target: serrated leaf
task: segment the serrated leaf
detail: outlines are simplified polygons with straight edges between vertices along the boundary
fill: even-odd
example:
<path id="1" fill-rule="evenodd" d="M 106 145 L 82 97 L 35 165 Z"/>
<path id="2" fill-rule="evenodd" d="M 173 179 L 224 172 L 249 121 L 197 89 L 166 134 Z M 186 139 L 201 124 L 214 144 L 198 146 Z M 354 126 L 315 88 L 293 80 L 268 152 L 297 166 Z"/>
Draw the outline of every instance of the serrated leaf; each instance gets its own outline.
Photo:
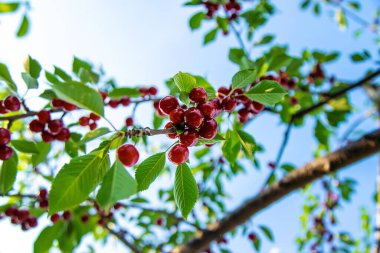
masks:
<path id="1" fill-rule="evenodd" d="M 178 166 L 176 170 L 175 177 L 174 194 L 174 198 L 177 206 L 180 210 L 183 217 L 187 219 L 188 214 L 190 213 L 194 206 L 198 198 L 199 194 L 197 184 L 193 175 L 188 165 L 185 163 Z"/>
<path id="2" fill-rule="evenodd" d="M 98 203 L 106 210 L 107 209 L 118 201 L 127 198 L 136 193 L 137 189 L 137 184 L 133 177 L 128 173 L 122 164 L 118 160 L 114 164 L 104 177 L 103 181 L 96 198 Z"/>
<path id="3" fill-rule="evenodd" d="M 233 76 L 232 81 L 232 88 L 236 89 L 239 88 L 244 88 L 252 84 L 256 79 L 256 71 L 251 69 L 246 69 L 248 70 L 243 70 L 238 72 Z"/>
<path id="4" fill-rule="evenodd" d="M 51 226 L 45 227 L 41 232 L 34 243 L 33 252 L 36 253 L 44 253 L 49 252 L 50 248 L 53 247 L 53 242 L 64 232 L 66 227 L 64 222 L 60 221 Z"/>
<path id="5" fill-rule="evenodd" d="M 104 116 L 104 106 L 102 98 L 100 94 L 95 90 L 81 83 L 72 81 L 71 82 L 61 83 L 56 83 L 51 86 L 55 94 L 60 98 L 79 107 L 87 109 L 99 115 Z"/>
<path id="6" fill-rule="evenodd" d="M 14 151 L 12 157 L 7 160 L 3 161 L 0 172 L 0 193 L 3 194 L 7 193 L 10 189 L 11 190 L 14 183 L 16 179 L 17 171 L 18 158 L 15 152 Z"/>
<path id="7" fill-rule="evenodd" d="M 78 145 L 82 145 L 86 143 L 95 139 L 99 138 L 99 137 L 104 135 L 110 133 L 110 130 L 106 127 L 102 127 L 87 133 L 83 138 L 83 139 L 78 142 Z"/>
<path id="8" fill-rule="evenodd" d="M 84 156 L 74 158 L 59 171 L 52 184 L 49 196 L 49 214 L 68 209 L 78 205 L 87 199 L 89 195 L 95 188 L 103 178 L 109 167 L 109 161 L 108 154 L 104 154 L 104 150 L 94 152 Z"/>
<path id="9" fill-rule="evenodd" d="M 24 153 L 39 153 L 39 151 L 35 143 L 30 141 L 22 140 L 12 140 L 11 143 L 12 146 L 17 150 Z"/>
<path id="10" fill-rule="evenodd" d="M 117 88 L 108 93 L 108 96 L 112 98 L 120 98 L 125 96 L 132 97 L 140 97 L 141 95 L 141 93 L 138 88 L 123 87 L 121 88 Z"/>
<path id="11" fill-rule="evenodd" d="M 18 29 L 16 36 L 18 37 L 22 37 L 26 35 L 29 29 L 29 20 L 27 16 L 28 15 L 24 15 L 22 19 L 21 23 Z"/>
<path id="12" fill-rule="evenodd" d="M 160 172 L 161 172 L 165 165 L 166 159 L 166 154 L 167 153 L 163 152 L 162 153 L 158 153 L 152 156 L 151 156 L 142 162 L 137 168 L 135 173 L 135 177 L 138 185 L 138 191 L 142 191 L 148 189 L 148 188 L 153 181 L 157 178 Z"/>
<path id="13" fill-rule="evenodd" d="M 187 73 L 179 72 L 173 77 L 174 82 L 180 91 L 181 92 L 185 92 L 189 93 L 195 86 L 196 88 L 196 79 L 191 75 Z"/>
<path id="14" fill-rule="evenodd" d="M 16 92 L 17 91 L 17 87 L 15 83 L 12 79 L 8 69 L 6 65 L 1 63 L 0 64 L 0 81 L 4 81 L 12 91 Z"/>
<path id="15" fill-rule="evenodd" d="M 287 94 L 287 92 L 281 85 L 274 81 L 273 81 L 266 80 L 262 81 L 257 84 L 247 92 L 245 93 L 245 97 L 246 96 L 252 100 L 260 103 L 266 105 L 272 105 L 277 103 L 281 101 L 283 97 Z"/>

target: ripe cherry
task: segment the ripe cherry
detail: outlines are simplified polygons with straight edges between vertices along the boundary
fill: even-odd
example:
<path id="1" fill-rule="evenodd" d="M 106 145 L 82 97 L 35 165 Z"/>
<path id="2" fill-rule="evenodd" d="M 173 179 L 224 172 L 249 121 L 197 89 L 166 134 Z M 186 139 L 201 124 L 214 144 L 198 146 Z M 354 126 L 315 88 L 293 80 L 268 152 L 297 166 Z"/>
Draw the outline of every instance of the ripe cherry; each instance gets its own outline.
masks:
<path id="1" fill-rule="evenodd" d="M 60 141 L 66 142 L 67 141 L 70 139 L 71 135 L 70 131 L 66 128 L 63 128 L 56 136 L 55 138 Z"/>
<path id="2" fill-rule="evenodd" d="M 8 96 L 4 101 L 4 106 L 7 110 L 12 111 L 17 111 L 21 108 L 21 104 L 19 100 L 16 96 Z"/>
<path id="3" fill-rule="evenodd" d="M 169 138 L 174 139 L 178 137 L 178 134 L 176 132 L 172 133 L 166 134 Z M 172 122 L 168 122 L 165 126 L 164 128 L 166 129 L 170 129 L 174 127 L 173 123 Z"/>
<path id="4" fill-rule="evenodd" d="M 189 128 L 196 129 L 202 126 L 202 125 L 204 121 L 204 116 L 199 109 L 192 107 L 194 108 L 189 108 L 185 113 L 185 118 L 184 116 L 185 123 Z"/>
<path id="5" fill-rule="evenodd" d="M 4 100 L 0 100 L 0 114 L 5 114 L 9 112 L 5 107 L 4 104 Z"/>
<path id="6" fill-rule="evenodd" d="M 189 151 L 187 147 L 185 145 L 181 144 L 175 144 L 171 149 L 168 154 L 168 159 L 173 163 L 177 165 L 179 165 L 185 163 L 188 159 L 189 155 Z"/>
<path id="7" fill-rule="evenodd" d="M 28 224 L 31 228 L 36 227 L 37 227 L 38 223 L 37 218 L 35 217 L 29 217 L 26 222 L 28 223 Z"/>
<path id="8" fill-rule="evenodd" d="M 227 112 L 232 112 L 235 108 L 237 104 L 237 103 L 236 99 L 229 97 L 225 97 L 222 102 L 222 106 L 224 111 Z"/>
<path id="9" fill-rule="evenodd" d="M 179 107 L 177 108 L 176 108 L 170 112 L 169 117 L 170 121 L 174 124 L 177 125 L 181 124 L 184 120 L 185 110 Z"/>
<path id="10" fill-rule="evenodd" d="M 158 92 L 157 88 L 153 87 L 150 87 L 148 91 L 150 95 L 154 96 L 157 95 Z"/>
<path id="11" fill-rule="evenodd" d="M 11 135 L 8 129 L 4 128 L 0 128 L 0 145 L 5 145 L 9 143 L 11 139 Z"/>
<path id="12" fill-rule="evenodd" d="M 84 126 L 88 126 L 89 124 L 89 118 L 87 117 L 83 117 L 79 118 L 79 125 Z"/>
<path id="13" fill-rule="evenodd" d="M 63 124 L 62 120 L 56 119 L 57 120 L 52 120 L 48 123 L 48 127 L 51 133 L 54 134 L 58 134 L 63 128 Z"/>
<path id="14" fill-rule="evenodd" d="M 253 101 L 252 100 L 251 109 L 253 112 L 253 113 L 257 114 L 264 110 L 264 105 L 260 103 Z"/>
<path id="15" fill-rule="evenodd" d="M 268 166 L 272 169 L 275 169 L 276 167 L 276 163 L 274 162 L 268 162 Z"/>
<path id="16" fill-rule="evenodd" d="M 39 197 L 38 195 L 39 199 L 46 199 L 47 197 L 47 190 L 43 188 L 42 187 L 39 191 Z"/>
<path id="17" fill-rule="evenodd" d="M 44 130 L 45 126 L 43 123 L 38 120 L 35 120 L 31 121 L 29 125 L 29 129 L 33 132 L 40 132 Z"/>
<path id="18" fill-rule="evenodd" d="M 252 240 L 250 241 L 255 242 L 257 239 L 257 237 L 255 233 L 250 233 L 248 236 L 249 240 Z"/>
<path id="19" fill-rule="evenodd" d="M 53 135 L 47 131 L 42 131 L 42 132 L 41 136 L 43 141 L 47 143 L 49 143 L 53 141 L 55 139 Z"/>
<path id="20" fill-rule="evenodd" d="M 60 99 L 56 98 L 55 97 L 52 101 L 52 106 L 56 108 L 60 108 L 63 107 L 64 103 L 64 101 Z"/>
<path id="21" fill-rule="evenodd" d="M 228 95 L 230 91 L 228 88 L 224 87 L 220 87 L 217 92 L 218 94 L 218 98 L 222 99 Z"/>
<path id="22" fill-rule="evenodd" d="M 45 124 L 47 123 L 51 120 L 51 116 L 49 111 L 47 110 L 41 110 L 37 115 L 38 118 L 41 123 Z"/>
<path id="23" fill-rule="evenodd" d="M 218 126 L 217 122 L 213 119 L 210 119 L 205 121 L 203 126 L 200 128 L 199 133 L 200 136 L 206 139 L 212 139 L 217 135 L 218 131 Z"/>
<path id="24" fill-rule="evenodd" d="M 119 106 L 120 102 L 120 101 L 115 99 L 111 99 L 108 103 L 108 105 L 112 108 L 117 108 Z"/>
<path id="25" fill-rule="evenodd" d="M 128 127 L 133 126 L 134 122 L 133 118 L 132 117 L 128 117 L 126 120 L 126 126 Z"/>
<path id="26" fill-rule="evenodd" d="M 70 220 L 71 218 L 71 212 L 69 211 L 64 211 L 64 213 L 62 215 L 63 219 L 66 220 Z"/>
<path id="27" fill-rule="evenodd" d="M 117 155 L 122 164 L 128 167 L 132 167 L 136 164 L 139 159 L 139 153 L 135 146 L 130 144 L 125 144 L 117 149 Z"/>
<path id="28" fill-rule="evenodd" d="M 99 92 L 101 96 L 103 101 L 107 98 L 108 95 L 107 92 L 101 90 L 97 91 Z"/>
<path id="29" fill-rule="evenodd" d="M 95 130 L 97 128 L 97 124 L 98 123 L 94 122 L 90 124 L 89 127 L 91 131 Z"/>
<path id="30" fill-rule="evenodd" d="M 0 146 L 0 160 L 7 160 L 12 156 L 13 152 L 12 148 L 8 147 L 10 146 Z"/>
<path id="31" fill-rule="evenodd" d="M 206 118 L 214 118 L 217 114 L 217 106 L 212 102 L 205 102 L 207 103 L 202 103 L 197 106 L 197 107 L 202 113 Z"/>
<path id="32" fill-rule="evenodd" d="M 96 121 L 100 120 L 101 117 L 98 115 L 94 113 L 90 113 L 89 118 L 93 120 L 94 121 Z"/>
<path id="33" fill-rule="evenodd" d="M 189 94 L 190 101 L 193 103 L 201 103 L 205 102 L 207 98 L 207 94 L 204 88 L 200 87 L 196 87 L 191 90 Z"/>
<path id="34" fill-rule="evenodd" d="M 161 218 L 157 218 L 155 222 L 158 226 L 162 226 L 163 224 L 163 219 Z"/>
<path id="35" fill-rule="evenodd" d="M 60 218 L 59 214 L 55 213 L 50 217 L 50 220 L 54 223 L 58 222 Z"/>
<path id="36" fill-rule="evenodd" d="M 77 107 L 77 106 L 74 105 L 70 103 L 64 102 L 63 105 L 64 110 L 67 111 L 72 111 L 78 108 Z"/>
<path id="37" fill-rule="evenodd" d="M 198 141 L 199 137 L 199 133 L 197 131 L 190 129 L 186 130 L 184 132 L 180 134 L 179 139 L 181 143 L 182 144 L 188 147 L 195 146 Z"/>
<path id="38" fill-rule="evenodd" d="M 131 104 L 131 99 L 128 97 L 123 97 L 120 101 L 120 102 L 123 106 L 127 106 Z"/>
<path id="39" fill-rule="evenodd" d="M 81 219 L 82 223 L 87 223 L 89 219 L 89 215 L 85 214 L 81 216 Z"/>
<path id="40" fill-rule="evenodd" d="M 172 96 L 167 96 L 163 98 L 162 98 L 159 103 L 159 107 L 162 112 L 167 115 L 169 115 L 171 111 L 178 107 L 179 107 L 179 103 L 176 97 Z"/>

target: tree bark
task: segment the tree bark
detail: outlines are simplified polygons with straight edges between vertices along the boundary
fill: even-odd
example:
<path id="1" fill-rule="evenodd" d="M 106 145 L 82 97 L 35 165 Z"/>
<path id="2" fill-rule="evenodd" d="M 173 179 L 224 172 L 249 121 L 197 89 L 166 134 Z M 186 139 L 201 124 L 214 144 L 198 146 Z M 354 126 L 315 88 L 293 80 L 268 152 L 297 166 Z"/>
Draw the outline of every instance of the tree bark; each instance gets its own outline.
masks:
<path id="1" fill-rule="evenodd" d="M 257 195 L 249 199 L 235 210 L 220 221 L 210 225 L 207 230 L 198 234 L 195 238 L 188 242 L 173 249 L 171 253 L 192 253 L 199 252 L 203 249 L 207 248 L 211 242 L 219 238 L 225 233 L 230 231 L 244 223 L 254 215 L 295 190 L 303 187 L 309 183 L 323 176 L 337 171 L 347 166 L 374 154 L 380 150 L 380 129 L 377 130 L 364 136 L 360 139 L 345 146 L 323 157 L 318 158 L 306 164 L 302 167 L 288 174 L 281 180 L 273 184 L 269 187 L 265 189 Z"/>

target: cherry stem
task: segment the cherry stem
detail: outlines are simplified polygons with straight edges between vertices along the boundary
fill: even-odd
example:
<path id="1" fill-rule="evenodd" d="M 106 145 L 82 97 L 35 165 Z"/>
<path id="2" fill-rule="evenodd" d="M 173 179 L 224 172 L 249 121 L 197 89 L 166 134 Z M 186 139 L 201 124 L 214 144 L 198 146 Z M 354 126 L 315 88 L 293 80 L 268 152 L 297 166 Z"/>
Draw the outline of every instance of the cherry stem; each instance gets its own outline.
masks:
<path id="1" fill-rule="evenodd" d="M 126 136 L 130 138 L 134 136 L 136 137 L 147 136 L 161 135 L 166 134 L 175 133 L 176 131 L 177 130 L 173 127 L 174 128 L 164 129 L 152 129 L 148 127 L 144 127 L 146 128 L 136 129 L 127 130 L 126 133 L 125 131 Z"/>

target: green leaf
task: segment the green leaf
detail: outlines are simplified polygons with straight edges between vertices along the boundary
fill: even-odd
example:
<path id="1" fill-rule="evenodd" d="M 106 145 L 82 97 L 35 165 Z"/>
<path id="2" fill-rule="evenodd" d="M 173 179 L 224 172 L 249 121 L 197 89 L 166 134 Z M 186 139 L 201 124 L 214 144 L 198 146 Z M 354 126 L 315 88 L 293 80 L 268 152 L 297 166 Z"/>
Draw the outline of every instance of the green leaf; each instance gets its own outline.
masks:
<path id="1" fill-rule="evenodd" d="M 109 161 L 108 154 L 104 154 L 106 150 L 101 150 L 97 152 L 94 152 L 84 156 L 73 158 L 69 163 L 64 165 L 55 178 L 52 184 L 49 196 L 49 214 L 68 209 L 78 205 L 87 199 L 89 195 L 95 188 L 102 179 L 109 168 Z"/>
<path id="2" fill-rule="evenodd" d="M 178 166 L 176 170 L 175 177 L 174 194 L 174 198 L 177 206 L 180 210 L 185 220 L 193 208 L 199 196 L 197 184 L 193 175 L 188 165 L 185 163 Z"/>
<path id="3" fill-rule="evenodd" d="M 31 57 L 32 56 L 28 56 L 28 57 L 24 63 L 24 68 L 27 73 L 32 77 L 35 79 L 39 78 L 40 74 L 42 68 L 39 62 Z"/>
<path id="4" fill-rule="evenodd" d="M 195 14 L 190 18 L 189 23 L 191 30 L 195 30 L 199 28 L 200 28 L 202 22 L 205 18 L 205 16 L 204 12 L 199 12 Z"/>
<path id="5" fill-rule="evenodd" d="M 272 105 L 277 103 L 281 101 L 283 97 L 287 94 L 287 92 L 281 85 L 274 81 L 265 80 L 260 82 L 248 91 L 245 95 L 246 96 L 250 99 L 265 105 Z"/>
<path id="6" fill-rule="evenodd" d="M 218 33 L 218 28 L 214 28 L 216 29 L 213 29 L 206 34 L 204 38 L 203 45 L 205 45 L 215 40 L 216 39 L 217 31 Z"/>
<path id="7" fill-rule="evenodd" d="M 148 188 L 153 181 L 157 178 L 160 172 L 161 172 L 165 165 L 166 159 L 166 154 L 167 153 L 163 152 L 162 153 L 158 153 L 152 156 L 151 156 L 142 162 L 137 168 L 135 173 L 135 177 L 138 185 L 138 191 L 142 191 L 148 189 Z"/>
<path id="8" fill-rule="evenodd" d="M 117 160 L 107 173 L 104 178 L 100 189 L 98 193 L 96 198 L 98 203 L 105 209 L 107 209 L 118 201 L 127 198 L 136 193 L 137 188 L 137 184 L 134 179 L 126 170 L 122 164 Z"/>
<path id="9" fill-rule="evenodd" d="M 256 71 L 251 69 L 246 69 L 248 70 L 244 70 L 240 71 L 233 76 L 232 81 L 232 88 L 235 89 L 240 88 L 244 88 L 252 84 L 256 79 Z"/>
<path id="10" fill-rule="evenodd" d="M 18 158 L 15 152 L 13 152 L 13 154 L 11 158 L 7 160 L 3 161 L 3 163 L 1 167 L 0 176 L 0 190 L 1 194 L 4 194 L 11 190 L 14 183 L 16 179 L 17 171 Z"/>
<path id="11" fill-rule="evenodd" d="M 215 98 L 216 96 L 216 92 L 213 86 L 204 78 L 200 76 L 195 76 L 196 80 L 196 87 L 203 87 L 206 91 L 209 99 L 211 98 Z"/>
<path id="12" fill-rule="evenodd" d="M 11 143 L 12 146 L 19 151 L 25 153 L 30 153 L 34 154 L 35 153 L 39 153 L 39 151 L 35 143 L 30 141 L 22 140 L 12 140 Z"/>
<path id="13" fill-rule="evenodd" d="M 72 81 L 72 79 L 70 75 L 68 74 L 62 69 L 56 66 L 54 66 L 54 75 L 55 75 L 59 76 L 62 80 L 67 81 Z"/>
<path id="14" fill-rule="evenodd" d="M 11 2 L 9 3 L 0 3 L 0 13 L 9 13 L 17 11 L 18 7 L 19 9 L 20 3 L 16 2 Z"/>
<path id="15" fill-rule="evenodd" d="M 29 21 L 27 15 L 24 15 L 21 23 L 18 29 L 16 36 L 19 37 L 24 37 L 27 33 L 29 29 Z"/>
<path id="16" fill-rule="evenodd" d="M 80 69 L 84 69 L 91 72 L 92 68 L 92 64 L 86 61 L 80 59 L 76 57 L 75 56 L 73 61 L 72 68 L 73 73 L 77 74 L 78 76 Z"/>
<path id="17" fill-rule="evenodd" d="M 38 87 L 38 81 L 34 78 L 28 73 L 22 72 L 24 73 L 21 73 L 22 78 L 27 86 L 29 90 L 30 89 L 37 89 Z"/>
<path id="18" fill-rule="evenodd" d="M 117 88 L 108 93 L 108 96 L 112 98 L 120 98 L 125 96 L 132 97 L 140 97 L 141 95 L 141 93 L 138 88 L 134 88 L 124 87 L 122 88 Z"/>
<path id="19" fill-rule="evenodd" d="M 226 139 L 223 136 L 218 133 L 214 138 L 210 140 L 202 138 L 199 139 L 196 145 L 196 146 L 200 146 L 206 144 L 211 144 L 223 141 Z"/>
<path id="20" fill-rule="evenodd" d="M 178 88 L 181 92 L 185 92 L 189 93 L 195 86 L 196 88 L 196 79 L 191 75 L 187 73 L 179 72 L 174 77 L 174 82 Z"/>
<path id="21" fill-rule="evenodd" d="M 39 152 L 40 153 L 33 154 L 32 157 L 32 163 L 34 167 L 35 167 L 41 163 L 45 162 L 47 156 L 50 151 L 51 147 L 51 143 L 39 142 L 35 144 L 37 145 L 36 146 Z"/>
<path id="22" fill-rule="evenodd" d="M 9 71 L 6 65 L 1 63 L 0 64 L 0 81 L 4 81 L 12 91 L 16 92 L 17 91 L 17 87 L 15 83 L 12 79 L 10 75 Z"/>
<path id="23" fill-rule="evenodd" d="M 81 83 L 72 81 L 71 82 L 61 83 L 56 83 L 51 86 L 56 95 L 60 98 L 79 107 L 87 109 L 94 112 L 99 115 L 104 116 L 104 106 L 102 98 L 100 94 L 95 90 Z"/>
<path id="24" fill-rule="evenodd" d="M 54 240 L 56 240 L 64 232 L 66 227 L 64 222 L 60 221 L 51 226 L 45 227 L 41 232 L 34 243 L 33 253 L 42 253 L 49 252 L 50 249 L 53 245 Z"/>
<path id="25" fill-rule="evenodd" d="M 233 165 L 234 164 L 236 163 L 236 160 L 240 150 L 240 147 L 239 138 L 236 132 L 237 131 L 233 131 L 229 130 L 226 135 L 226 140 L 223 144 L 222 146 L 222 150 L 223 154 L 229 163 Z"/>
<path id="26" fill-rule="evenodd" d="M 363 52 L 357 52 L 350 55 L 352 61 L 355 62 L 361 62 L 371 59 L 371 54 L 366 50 L 361 51 Z"/>
<path id="27" fill-rule="evenodd" d="M 237 135 L 239 139 L 240 143 L 243 148 L 243 149 L 249 158 L 252 159 L 254 158 L 254 153 L 256 149 L 256 144 L 254 139 L 251 135 L 247 133 L 242 130 L 237 130 Z"/>
<path id="28" fill-rule="evenodd" d="M 274 37 L 273 35 L 265 35 L 261 40 L 255 43 L 255 46 L 265 45 L 271 43 L 273 41 Z"/>
<path id="29" fill-rule="evenodd" d="M 78 145 L 81 145 L 98 138 L 99 137 L 104 135 L 110 133 L 110 130 L 106 127 L 102 127 L 90 132 L 89 132 L 84 136 L 82 140 L 79 141 Z"/>
<path id="30" fill-rule="evenodd" d="M 51 83 L 58 83 L 60 82 L 59 79 L 55 76 L 56 75 L 47 71 L 45 71 L 45 76 L 47 80 Z"/>
<path id="31" fill-rule="evenodd" d="M 269 240 L 273 242 L 274 240 L 274 238 L 271 230 L 267 227 L 263 225 L 259 226 L 259 227 L 261 230 Z"/>

